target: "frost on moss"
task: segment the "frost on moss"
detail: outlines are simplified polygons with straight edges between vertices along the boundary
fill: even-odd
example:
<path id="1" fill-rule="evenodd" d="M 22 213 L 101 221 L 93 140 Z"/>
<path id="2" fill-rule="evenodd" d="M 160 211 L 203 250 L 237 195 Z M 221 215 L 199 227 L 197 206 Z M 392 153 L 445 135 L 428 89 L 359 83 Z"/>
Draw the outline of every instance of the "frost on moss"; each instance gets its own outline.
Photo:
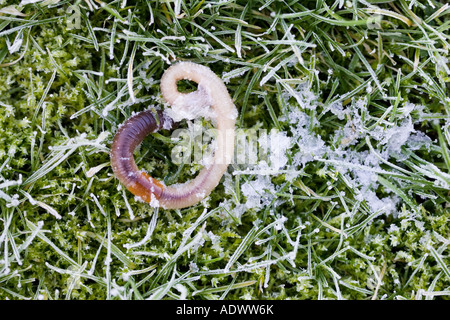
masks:
<path id="1" fill-rule="evenodd" d="M 7 299 L 448 299 L 450 282 L 449 257 L 449 125 L 448 6 L 438 1 L 374 3 L 344 1 L 182 1 L 168 2 L 146 1 L 77 2 L 70 10 L 67 1 L 40 1 L 21 5 L 19 1 L 3 1 L 0 16 L 0 298 Z M 191 60 L 208 66 L 223 79 L 240 112 L 239 129 L 266 130 L 277 144 L 268 145 L 270 155 L 252 165 L 233 165 L 213 193 L 199 204 L 182 210 L 156 210 L 138 201 L 115 180 L 109 165 L 109 147 L 117 127 L 135 111 L 163 107 L 158 82 L 164 70 L 176 60 Z M 140 167 L 169 184 L 187 180 L 197 173 L 201 166 L 178 166 L 170 161 L 170 152 L 175 143 L 167 132 L 148 137 L 134 155 Z M 190 83 L 182 83 L 180 89 L 190 89 Z"/>

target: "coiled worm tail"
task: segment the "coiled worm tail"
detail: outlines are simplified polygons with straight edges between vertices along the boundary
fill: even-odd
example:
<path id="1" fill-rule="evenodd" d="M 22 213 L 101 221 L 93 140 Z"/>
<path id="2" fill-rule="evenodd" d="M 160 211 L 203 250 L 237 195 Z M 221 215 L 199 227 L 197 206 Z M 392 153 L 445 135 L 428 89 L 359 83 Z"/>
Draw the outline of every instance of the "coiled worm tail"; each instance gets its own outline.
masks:
<path id="1" fill-rule="evenodd" d="M 146 202 L 154 201 L 160 197 L 163 191 L 163 183 L 151 177 L 145 172 L 139 170 L 135 162 L 133 154 L 134 150 L 143 140 L 149 134 L 155 132 L 162 128 L 170 129 L 173 124 L 173 120 L 159 111 L 156 119 L 154 115 L 150 110 L 145 110 L 135 115 L 130 118 L 120 127 L 115 136 L 112 144 L 110 156 L 111 156 L 111 164 L 114 174 L 124 186 L 134 194 Z"/>
<path id="2" fill-rule="evenodd" d="M 213 189 L 217 186 L 233 157 L 234 149 L 235 123 L 237 116 L 237 111 L 222 80 L 213 73 L 209 68 L 189 62 L 180 62 L 168 68 L 161 78 L 161 92 L 167 103 L 173 107 L 173 111 L 184 114 L 191 119 L 197 114 L 201 114 L 198 109 L 211 107 L 211 116 L 216 124 L 217 132 L 214 154 L 211 162 L 203 167 L 199 174 L 192 180 L 182 184 L 167 186 L 145 173 L 138 170 L 134 162 L 132 155 L 133 150 L 142 140 L 148 134 L 154 130 L 158 130 L 161 126 L 148 119 L 148 112 L 144 117 L 145 121 L 137 121 L 139 114 L 127 121 L 124 126 L 128 124 L 129 129 L 119 130 L 114 141 L 128 141 L 128 152 L 118 153 L 133 160 L 117 160 L 115 145 L 123 147 L 119 142 L 113 145 L 111 156 L 113 169 L 120 181 L 133 193 L 154 206 L 160 206 L 167 209 L 183 208 L 194 205 L 210 194 Z M 180 93 L 177 88 L 177 82 L 182 79 L 194 81 L 198 84 L 198 89 L 190 93 Z M 163 125 L 169 118 L 162 113 L 160 117 Z M 127 172 L 138 178 L 126 178 Z M 135 122 L 139 126 L 136 130 L 132 128 Z M 117 135 L 125 135 L 125 138 L 117 137 Z M 135 138 L 139 137 L 136 142 L 132 142 Z M 147 127 L 143 124 L 147 122 Z"/>

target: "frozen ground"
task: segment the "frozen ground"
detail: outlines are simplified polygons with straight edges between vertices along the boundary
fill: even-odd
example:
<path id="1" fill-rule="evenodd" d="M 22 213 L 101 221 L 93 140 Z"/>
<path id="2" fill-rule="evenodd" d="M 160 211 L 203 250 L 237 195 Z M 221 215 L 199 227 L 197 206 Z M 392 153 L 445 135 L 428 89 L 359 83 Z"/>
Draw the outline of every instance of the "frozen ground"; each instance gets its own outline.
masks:
<path id="1" fill-rule="evenodd" d="M 449 132 L 450 90 L 449 48 L 450 6 L 444 1 L 427 0 L 373 1 L 215 1 L 83 1 L 69 7 L 69 1 L 0 1 L 0 298 L 5 299 L 448 299 L 450 292 Z M 223 79 L 239 111 L 237 127 L 243 133 L 265 132 L 256 141 L 262 150 L 251 164 L 239 163 L 230 166 L 220 185 L 201 204 L 181 210 L 158 210 L 138 201 L 113 178 L 108 153 L 115 131 L 132 114 L 147 108 L 164 108 L 158 82 L 164 70 L 177 60 L 188 60 L 208 66 Z M 168 184 L 186 181 L 200 171 L 201 163 L 178 165 L 171 160 L 171 150 L 177 145 L 168 131 L 148 137 L 134 155 L 139 167 Z M 193 85 L 185 80 L 179 90 L 193 90 Z M 180 122 L 180 129 L 194 126 L 192 122 Z M 203 128 L 210 128 L 210 120 L 203 120 Z M 250 148 L 237 149 L 238 157 Z"/>

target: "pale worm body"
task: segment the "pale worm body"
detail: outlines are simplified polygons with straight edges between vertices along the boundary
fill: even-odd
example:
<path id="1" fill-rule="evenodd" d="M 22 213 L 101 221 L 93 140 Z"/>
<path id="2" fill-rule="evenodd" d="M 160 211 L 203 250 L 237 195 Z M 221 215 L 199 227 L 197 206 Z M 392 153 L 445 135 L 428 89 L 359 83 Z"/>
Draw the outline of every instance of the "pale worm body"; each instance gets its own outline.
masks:
<path id="1" fill-rule="evenodd" d="M 214 74 L 209 68 L 190 62 L 180 62 L 167 69 L 161 79 L 161 91 L 164 99 L 172 107 L 171 115 L 179 121 L 178 117 L 191 119 L 200 115 L 205 115 L 204 111 L 212 111 L 212 118 L 216 125 L 217 133 L 214 155 L 210 164 L 204 166 L 198 175 L 192 180 L 185 183 L 167 186 L 137 168 L 133 155 L 133 151 L 147 135 L 162 128 L 168 129 L 172 128 L 173 120 L 166 113 L 158 112 L 158 119 L 148 110 L 139 113 L 127 120 L 120 128 L 114 138 L 111 150 L 111 164 L 116 177 L 135 195 L 154 206 L 170 209 L 184 208 L 194 205 L 210 194 L 213 189 L 217 186 L 233 157 L 234 149 L 235 123 L 237 116 L 237 111 L 227 90 L 221 79 Z M 177 82 L 182 79 L 194 81 L 198 84 L 198 89 L 190 93 L 180 93 L 177 88 Z"/>

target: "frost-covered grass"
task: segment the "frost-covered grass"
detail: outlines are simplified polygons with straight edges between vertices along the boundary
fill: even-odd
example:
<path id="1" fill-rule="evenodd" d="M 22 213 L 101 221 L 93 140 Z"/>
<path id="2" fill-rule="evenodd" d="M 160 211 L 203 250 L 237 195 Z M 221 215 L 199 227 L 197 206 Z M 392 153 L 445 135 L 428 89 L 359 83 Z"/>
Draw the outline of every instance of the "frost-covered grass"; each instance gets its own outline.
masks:
<path id="1" fill-rule="evenodd" d="M 236 0 L 57 1 L 0 0 L 0 298 L 5 299 L 449 299 L 450 295 L 450 193 L 450 67 L 448 57 L 450 34 L 450 7 L 445 0 L 354 1 Z M 159 80 L 164 70 L 176 60 L 189 60 L 208 66 L 223 79 L 239 110 L 238 129 L 278 129 L 279 147 L 272 150 L 278 161 L 260 161 L 254 166 L 231 166 L 221 185 L 202 203 L 182 210 L 156 210 L 137 200 L 114 179 L 107 154 L 116 129 L 130 114 L 151 106 L 162 107 Z M 139 166 L 169 184 L 195 176 L 201 166 L 176 165 L 170 161 L 170 132 L 149 136 L 135 155 Z"/>

